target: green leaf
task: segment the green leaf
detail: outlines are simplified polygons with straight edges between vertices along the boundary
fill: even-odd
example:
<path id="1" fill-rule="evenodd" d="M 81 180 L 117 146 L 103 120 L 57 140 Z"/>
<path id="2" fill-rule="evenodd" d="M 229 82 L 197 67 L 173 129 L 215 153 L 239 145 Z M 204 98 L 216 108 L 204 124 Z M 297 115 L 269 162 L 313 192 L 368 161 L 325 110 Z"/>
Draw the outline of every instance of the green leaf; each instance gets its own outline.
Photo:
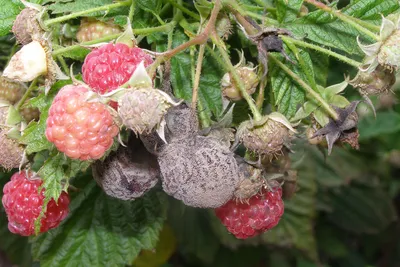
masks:
<path id="1" fill-rule="evenodd" d="M 220 246 L 219 241 L 213 233 L 209 225 L 209 218 L 206 210 L 197 209 L 192 207 L 186 206 L 180 201 L 170 198 L 169 200 L 170 206 L 168 216 L 169 224 L 173 229 L 177 239 L 180 252 L 190 258 L 190 256 L 208 264 L 212 263 L 217 252 Z"/>
<path id="2" fill-rule="evenodd" d="M 328 215 L 329 220 L 344 229 L 356 233 L 367 233 L 369 234 L 378 233 L 383 230 L 392 222 L 397 219 L 396 211 L 388 194 L 379 187 L 366 186 L 354 184 L 349 187 L 344 187 L 334 191 L 330 192 L 330 202 L 333 208 L 333 212 Z"/>
<path id="3" fill-rule="evenodd" d="M 8 258 L 12 264 L 17 264 L 21 267 L 32 267 L 32 259 L 30 251 L 31 250 L 31 246 L 27 237 L 22 237 L 18 235 L 11 233 L 8 229 L 8 223 L 7 216 L 3 208 L 0 208 L 0 235 L 1 239 L 0 246 L 0 250 L 4 251 Z M 8 182 L 10 177 L 12 173 L 0 173 L 0 199 L 2 198 L 3 192 L 3 187 L 7 181 Z M 2 261 L 0 260 L 0 266 Z"/>
<path id="4" fill-rule="evenodd" d="M 26 145 L 26 153 L 30 154 L 44 150 L 50 150 L 53 146 L 47 139 L 45 135 L 46 125 L 46 121 L 48 117 L 48 112 L 53 100 L 57 93 L 59 89 L 68 84 L 72 84 L 72 80 L 57 81 L 52 87 L 48 95 L 42 93 L 28 102 L 31 107 L 36 107 L 41 111 L 40 117 L 38 122 L 34 121 L 31 122 L 24 131 L 22 136 L 19 140 L 21 143 Z"/>
<path id="5" fill-rule="evenodd" d="M 0 14 L 0 36 L 8 35 L 12 27 L 14 21 L 16 17 L 20 12 L 23 8 L 23 6 L 19 0 L 0 0 L 0 7 L 1 5 Z"/>
<path id="6" fill-rule="evenodd" d="M 303 3 L 303 0 L 275 0 L 275 3 L 277 11 L 277 17 L 279 22 L 290 22 L 296 19 L 300 9 Z"/>
<path id="7" fill-rule="evenodd" d="M 47 6 L 48 9 L 54 14 L 68 13 L 72 13 L 82 11 L 101 6 L 111 4 L 113 3 L 113 0 L 86 0 L 64 1 L 58 1 L 52 0 L 53 3 Z M 99 12 L 91 14 L 87 14 L 84 16 L 96 16 L 96 15 L 100 16 L 102 14 Z"/>
<path id="8" fill-rule="evenodd" d="M 337 49 L 342 50 L 350 54 L 356 54 L 363 55 L 362 51 L 359 48 L 356 40 L 357 36 L 371 40 L 362 33 L 352 27 L 352 26 L 321 10 L 308 13 L 307 15 L 292 22 L 286 26 L 296 37 L 301 38 L 306 37 L 308 40 Z M 393 12 L 399 8 L 398 0 L 359 0 L 358 1 L 354 1 L 344 9 L 343 13 L 353 16 L 360 19 L 380 21 L 382 15 L 387 15 Z"/>
<path id="9" fill-rule="evenodd" d="M 354 0 L 350 6 L 349 4 L 344 10 L 343 13 L 355 17 L 359 18 L 363 20 L 376 20 L 380 21 L 383 14 L 385 16 L 392 13 L 399 9 L 399 2 L 396 0 Z"/>
<path id="10" fill-rule="evenodd" d="M 142 0 L 136 2 L 138 6 L 139 7 L 145 11 L 152 13 L 154 15 L 158 15 L 161 9 L 162 5 L 162 1 L 160 0 Z"/>
<path id="11" fill-rule="evenodd" d="M 270 86 L 273 90 L 275 103 L 278 107 L 278 111 L 284 115 L 289 119 L 294 116 L 299 105 L 303 104 L 305 100 L 305 96 L 304 89 L 276 65 L 270 66 L 271 80 Z M 292 52 L 287 55 L 295 62 L 297 61 L 302 63 L 293 64 L 287 61 L 287 66 L 302 79 L 312 86 L 315 83 L 313 66 L 309 54 L 304 50 L 299 49 L 297 55 L 300 60 L 296 60 L 296 56 Z"/>
<path id="12" fill-rule="evenodd" d="M 83 47 L 79 47 L 72 50 L 65 52 L 62 53 L 62 56 L 66 58 L 70 58 L 74 60 L 83 61 L 87 55 L 89 52 L 90 54 L 90 49 Z M 53 49 L 55 50 L 63 48 L 62 46 L 57 45 L 53 45 Z"/>
<path id="13" fill-rule="evenodd" d="M 378 112 L 376 118 L 369 116 L 365 117 L 359 122 L 358 126 L 360 133 L 360 140 L 365 140 L 376 137 L 386 134 L 397 133 L 400 129 L 400 115 L 393 111 L 386 111 L 382 112 Z"/>
<path id="14" fill-rule="evenodd" d="M 222 110 L 222 99 L 220 85 L 220 81 L 224 73 L 222 69 L 214 59 L 206 51 L 202 67 L 202 74 L 200 79 L 199 92 L 199 99 L 201 102 L 204 109 L 204 113 L 211 117 L 211 114 L 218 118 Z M 192 78 L 193 60 L 197 59 L 197 55 L 193 59 L 188 50 L 177 55 L 171 59 L 171 81 L 175 96 L 190 102 L 192 98 L 192 85 L 193 83 Z M 175 47 L 187 41 L 188 40 L 182 31 L 175 31 L 173 45 Z"/>
<path id="15" fill-rule="evenodd" d="M 142 249 L 154 249 L 165 218 L 165 200 L 154 191 L 148 193 L 144 196 L 134 201 L 122 201 L 106 196 L 89 175 L 85 177 L 78 177 L 74 185 L 80 189 L 78 193 L 71 194 L 70 215 L 63 221 L 59 227 L 39 236 L 32 241 L 32 256 L 39 261 L 41 267 L 54 266 L 118 266 L 130 265 Z"/>

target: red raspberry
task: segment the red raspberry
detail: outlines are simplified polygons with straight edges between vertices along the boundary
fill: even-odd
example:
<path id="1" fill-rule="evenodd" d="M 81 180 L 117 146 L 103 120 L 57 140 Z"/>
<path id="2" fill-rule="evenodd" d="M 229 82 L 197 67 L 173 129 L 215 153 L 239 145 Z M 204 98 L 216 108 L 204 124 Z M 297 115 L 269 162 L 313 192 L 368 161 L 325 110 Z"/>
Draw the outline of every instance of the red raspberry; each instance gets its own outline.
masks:
<path id="1" fill-rule="evenodd" d="M 242 203 L 233 199 L 224 205 L 216 209 L 215 210 L 217 216 L 226 227 L 228 231 L 232 233 L 237 239 L 246 239 L 262 233 L 276 226 L 284 212 L 284 205 L 282 199 L 282 189 L 280 188 L 273 191 L 267 191 L 263 190 L 261 193 L 250 198 L 247 203 Z"/>
<path id="2" fill-rule="evenodd" d="M 85 87 L 81 85 L 67 85 L 62 88 L 54 99 L 49 111 L 49 116 L 47 120 L 46 135 L 47 139 L 55 145 L 59 151 L 63 152 L 70 158 L 83 160 L 100 159 L 113 143 L 113 138 L 118 134 L 119 130 L 118 126 L 114 123 L 113 118 L 105 105 L 99 102 L 87 102 L 86 99 L 89 90 Z"/>
<path id="3" fill-rule="evenodd" d="M 8 183 L 3 187 L 3 193 L 2 202 L 8 217 L 8 228 L 10 232 L 24 236 L 29 236 L 34 234 L 34 223 L 42 210 L 42 208 L 44 197 L 44 189 L 39 195 L 38 189 L 42 184 L 42 180 L 41 180 L 29 173 L 27 178 L 26 172 L 22 171 L 13 175 Z M 40 232 L 45 232 L 58 226 L 63 219 L 67 216 L 69 211 L 68 207 L 70 202 L 69 195 L 65 192 L 61 192 L 57 205 L 53 198 L 48 204 L 46 212 L 41 221 L 41 227 Z"/>
<path id="4" fill-rule="evenodd" d="M 127 82 L 134 72 L 141 61 L 144 61 L 145 68 L 153 62 L 150 56 L 146 54 L 143 50 L 137 47 L 131 48 L 124 44 L 120 43 L 114 44 L 110 43 L 102 46 L 89 53 L 86 57 L 82 67 L 83 79 L 95 92 L 102 94 L 109 92 L 117 88 Z"/>

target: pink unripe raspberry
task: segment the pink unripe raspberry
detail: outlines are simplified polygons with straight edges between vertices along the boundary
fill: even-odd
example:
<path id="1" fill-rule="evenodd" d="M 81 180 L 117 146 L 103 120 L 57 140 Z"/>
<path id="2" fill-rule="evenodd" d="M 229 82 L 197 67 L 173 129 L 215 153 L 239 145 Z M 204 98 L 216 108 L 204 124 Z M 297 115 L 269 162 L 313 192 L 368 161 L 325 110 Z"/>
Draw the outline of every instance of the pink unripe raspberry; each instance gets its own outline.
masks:
<path id="1" fill-rule="evenodd" d="M 8 183 L 4 187 L 2 201 L 4 207 L 8 218 L 8 228 L 10 232 L 24 236 L 29 236 L 35 234 L 34 224 L 42 210 L 44 195 L 44 190 L 39 195 L 38 190 L 42 183 L 42 181 L 39 177 L 35 176 L 31 173 L 27 174 L 26 170 L 13 175 Z M 66 192 L 62 192 L 57 203 L 52 199 L 47 205 L 47 209 L 41 221 L 41 225 L 40 232 L 45 232 L 58 226 L 63 219 L 68 215 L 70 199 Z"/>
<path id="2" fill-rule="evenodd" d="M 282 189 L 278 188 L 273 191 L 268 191 L 264 190 L 259 194 L 255 195 L 243 203 L 233 199 L 224 205 L 216 209 L 215 210 L 217 216 L 225 226 L 229 232 L 231 232 L 236 238 L 243 239 L 249 238 L 257 235 L 269 230 L 277 225 L 284 212 L 284 205 L 282 199 Z"/>
<path id="3" fill-rule="evenodd" d="M 134 72 L 141 61 L 144 61 L 145 68 L 153 62 L 150 56 L 146 54 L 143 50 L 137 47 L 131 48 L 125 44 L 120 43 L 114 44 L 110 43 L 102 46 L 89 53 L 86 58 L 82 67 L 83 79 L 95 92 L 102 94 L 112 91 L 127 82 Z"/>
<path id="4" fill-rule="evenodd" d="M 86 99 L 89 90 L 85 87 L 81 85 L 67 85 L 62 88 L 54 99 L 49 111 L 49 116 L 47 120 L 46 135 L 47 139 L 55 145 L 59 151 L 64 152 L 69 158 L 84 160 L 98 159 L 102 157 L 106 151 L 110 148 L 113 143 L 113 138 L 118 134 L 119 130 L 112 117 L 106 105 L 99 102 L 87 102 Z"/>

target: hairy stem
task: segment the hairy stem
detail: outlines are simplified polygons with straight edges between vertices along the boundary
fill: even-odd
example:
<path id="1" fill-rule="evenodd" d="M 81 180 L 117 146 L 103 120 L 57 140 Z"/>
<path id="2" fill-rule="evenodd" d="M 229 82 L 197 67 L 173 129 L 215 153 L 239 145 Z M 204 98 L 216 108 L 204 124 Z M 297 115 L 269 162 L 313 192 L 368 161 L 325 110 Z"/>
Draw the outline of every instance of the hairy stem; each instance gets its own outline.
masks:
<path id="1" fill-rule="evenodd" d="M 202 64 L 204 56 L 205 48 L 205 44 L 201 44 L 203 45 L 200 45 L 199 51 L 196 68 L 196 71 L 193 84 L 192 97 L 192 108 L 195 109 L 198 101 L 198 94 L 200 79 L 200 77 L 202 69 Z"/>
<path id="2" fill-rule="evenodd" d="M 273 60 L 275 64 L 276 64 L 284 71 L 297 83 L 307 92 L 309 98 L 311 97 L 321 104 L 321 105 L 328 113 L 332 118 L 336 120 L 338 119 L 338 115 L 334 109 L 315 91 L 304 81 L 296 74 L 291 70 L 272 54 L 271 55 L 270 53 L 269 58 Z"/>
<path id="3" fill-rule="evenodd" d="M 376 34 L 372 32 L 365 27 L 361 25 L 351 17 L 344 14 L 339 11 L 332 8 L 316 0 L 303 0 L 306 2 L 316 7 L 317 8 L 329 13 L 333 15 L 352 26 L 359 31 L 365 34 L 373 39 L 377 41 L 381 38 Z"/>
<path id="4" fill-rule="evenodd" d="M 44 25 L 48 27 L 48 26 L 69 20 L 77 17 L 84 16 L 91 13 L 102 11 L 108 11 L 117 8 L 126 6 L 130 6 L 132 2 L 132 0 L 127 1 L 119 2 L 107 5 L 100 6 L 98 7 L 76 12 L 66 15 L 44 21 Z"/>
<path id="5" fill-rule="evenodd" d="M 243 97 L 246 101 L 247 102 L 252 113 L 255 121 L 257 121 L 261 120 L 262 116 L 255 104 L 254 99 L 250 96 L 246 90 L 244 85 L 239 75 L 236 70 L 232 64 L 229 56 L 225 49 L 226 49 L 222 41 L 217 34 L 214 34 L 212 39 L 214 43 L 217 47 L 222 57 L 224 64 L 224 65 L 227 70 L 231 75 L 235 84 L 239 89 Z"/>
<path id="6" fill-rule="evenodd" d="M 30 95 L 33 90 L 36 86 L 38 79 L 36 79 L 38 78 L 34 79 L 31 83 L 29 87 L 22 97 L 18 103 L 16 107 L 17 110 L 20 110 L 26 100 Z"/>
<path id="7" fill-rule="evenodd" d="M 168 60 L 177 54 L 181 52 L 194 45 L 201 45 L 207 42 L 211 33 L 215 31 L 215 25 L 218 14 L 221 8 L 221 4 L 220 0 L 216 0 L 209 20 L 204 30 L 198 35 L 192 39 L 172 49 L 160 54 L 155 61 L 155 62 L 148 67 L 148 72 L 150 76 L 154 74 L 158 66 L 162 63 Z"/>
<path id="8" fill-rule="evenodd" d="M 79 44 L 61 48 L 57 49 L 52 52 L 53 57 L 55 57 L 63 54 L 83 47 L 110 41 L 118 38 L 121 34 L 122 33 L 118 33 L 101 38 L 92 41 L 84 42 Z M 155 32 L 169 32 L 175 27 L 176 23 L 175 21 L 172 21 L 162 26 L 148 28 L 134 29 L 133 28 L 133 33 L 137 35 L 146 35 L 151 34 Z"/>
<path id="9" fill-rule="evenodd" d="M 259 87 L 259 91 L 258 95 L 256 99 L 256 107 L 261 111 L 263 106 L 265 95 L 265 88 L 267 84 L 267 78 L 265 77 L 261 79 Z"/>
<path id="10" fill-rule="evenodd" d="M 286 42 L 289 42 L 302 47 L 309 48 L 314 50 L 325 54 L 336 58 L 348 64 L 357 68 L 362 65 L 362 63 L 354 60 L 325 48 L 309 43 L 286 36 L 280 36 L 280 38 Z"/>

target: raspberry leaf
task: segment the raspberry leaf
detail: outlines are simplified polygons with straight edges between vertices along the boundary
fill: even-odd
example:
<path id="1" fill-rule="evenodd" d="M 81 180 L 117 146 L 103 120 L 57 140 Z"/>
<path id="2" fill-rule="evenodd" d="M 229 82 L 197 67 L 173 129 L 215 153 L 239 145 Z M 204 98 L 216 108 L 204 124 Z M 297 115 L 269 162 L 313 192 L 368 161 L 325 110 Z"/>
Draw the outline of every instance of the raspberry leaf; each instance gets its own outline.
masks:
<path id="1" fill-rule="evenodd" d="M 199 99 L 201 102 L 204 109 L 204 113 L 211 118 L 211 114 L 218 117 L 222 111 L 222 101 L 220 85 L 220 81 L 224 73 L 222 69 L 210 54 L 206 53 L 203 61 L 202 74 L 200 79 L 199 94 Z M 171 59 L 171 81 L 175 97 L 182 98 L 190 102 L 192 97 L 192 71 L 195 67 L 192 63 L 192 59 L 189 51 L 186 51 L 177 55 Z M 181 30 L 175 32 L 173 46 L 175 47 L 188 40 L 187 38 Z M 193 56 L 197 59 L 197 55 Z"/>
<path id="2" fill-rule="evenodd" d="M 289 22 L 295 20 L 297 17 L 301 7 L 303 3 L 303 0 L 274 0 L 277 10 L 277 17 L 279 22 Z"/>
<path id="3" fill-rule="evenodd" d="M 273 91 L 275 100 L 274 104 L 278 107 L 278 111 L 290 119 L 296 112 L 298 105 L 304 104 L 305 98 L 305 94 L 303 88 L 296 83 L 293 79 L 284 72 L 277 66 L 273 65 L 270 69 L 271 73 L 271 87 Z M 292 53 L 287 54 L 296 63 L 296 55 L 299 59 L 297 65 L 289 63 L 288 67 L 303 79 L 312 86 L 315 86 L 314 72 L 312 63 L 308 53 L 303 50 L 299 50 L 296 54 Z"/>
<path id="4" fill-rule="evenodd" d="M 311 12 L 305 16 L 294 21 L 286 25 L 289 30 L 291 30 L 294 35 L 299 38 L 306 36 L 306 38 L 317 43 L 328 46 L 333 48 L 342 50 L 350 54 L 362 54 L 361 50 L 357 47 L 356 36 L 365 36 L 348 24 L 339 20 L 325 12 L 318 9 L 317 11 Z M 399 8 L 398 0 L 360 0 L 358 1 L 354 1 L 343 10 L 343 13 L 357 18 L 361 18 L 365 20 L 369 20 L 374 23 L 379 22 L 382 14 L 386 16 Z"/>
<path id="5" fill-rule="evenodd" d="M 366 140 L 371 138 L 375 138 L 382 135 L 395 133 L 400 130 L 400 115 L 393 111 L 387 111 L 385 112 L 378 112 L 376 118 L 372 117 L 365 117 L 361 119 L 359 124 L 360 134 L 360 140 Z"/>
<path id="6" fill-rule="evenodd" d="M 19 1 L 1 0 L 0 1 L 0 6 L 2 7 L 0 11 L 0 36 L 8 35 L 12 27 L 14 21 L 16 17 L 20 12 L 23 7 L 23 6 Z"/>
<path id="7" fill-rule="evenodd" d="M 396 212 L 389 195 L 379 186 L 365 185 L 356 184 L 349 187 L 344 187 L 339 190 L 332 191 L 329 195 L 329 199 L 333 210 L 328 216 L 329 220 L 343 229 L 359 234 L 364 233 L 371 234 L 378 233 L 385 229 L 390 223 L 397 219 Z"/>
<path id="8" fill-rule="evenodd" d="M 32 246 L 32 254 L 40 261 L 40 265 L 44 267 L 57 265 L 76 266 L 82 265 L 87 266 L 121 266 L 131 264 L 142 249 L 153 249 L 157 242 L 159 233 L 163 224 L 165 212 L 165 200 L 154 192 L 150 192 L 143 197 L 134 201 L 122 201 L 107 197 L 89 175 L 79 176 L 74 185 L 80 189 L 78 193 L 71 194 L 70 215 L 61 223 L 59 227 L 34 239 Z"/>

